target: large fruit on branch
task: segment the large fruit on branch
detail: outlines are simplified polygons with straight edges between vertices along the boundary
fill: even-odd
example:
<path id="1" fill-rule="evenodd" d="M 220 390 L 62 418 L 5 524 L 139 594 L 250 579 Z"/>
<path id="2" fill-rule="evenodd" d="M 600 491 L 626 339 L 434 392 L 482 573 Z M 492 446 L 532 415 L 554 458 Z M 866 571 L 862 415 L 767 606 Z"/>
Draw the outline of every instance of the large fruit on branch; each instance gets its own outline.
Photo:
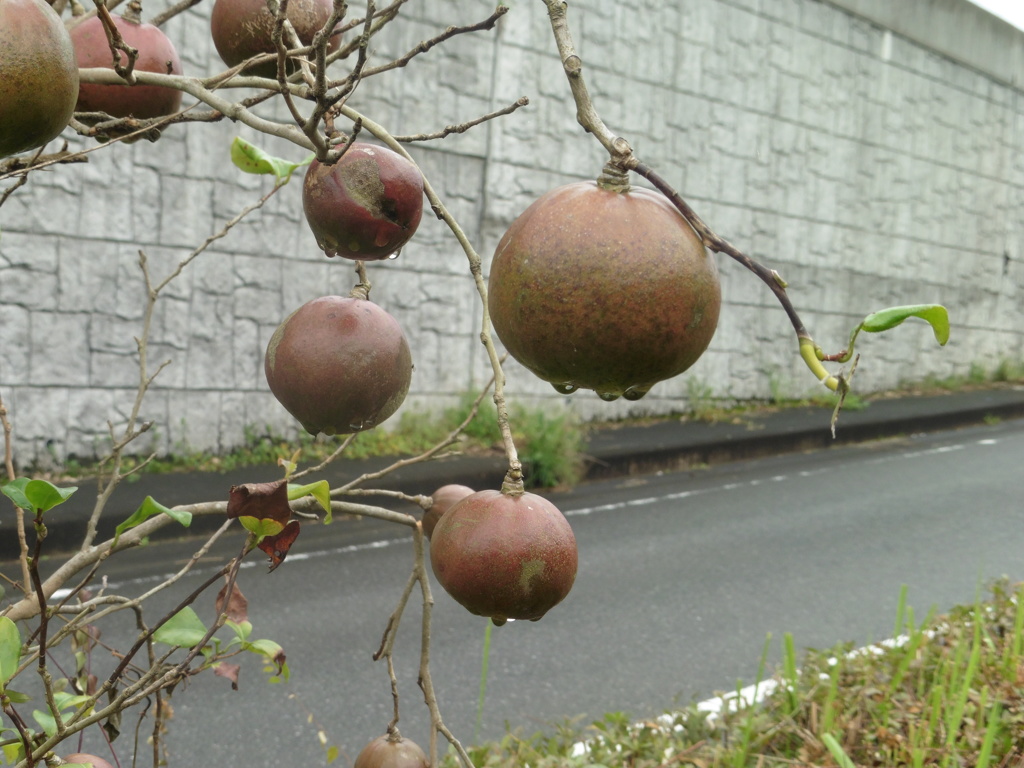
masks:
<path id="1" fill-rule="evenodd" d="M 79 91 L 79 74 L 70 37 L 62 21 L 50 6 L 40 0 L 0 0 L 0 128 L 0 158 L 30 150 L 42 146 L 60 134 L 72 117 Z"/>
<path id="2" fill-rule="evenodd" d="M 716 329 L 721 300 L 717 267 L 692 228 L 664 196 L 648 190 L 591 182 L 579 182 L 557 188 L 538 199 L 516 219 L 497 245 L 489 276 L 489 312 L 498 337 L 515 359 L 565 395 L 579 388 L 593 389 L 605 400 L 641 398 L 658 382 L 680 374 L 694 364 L 708 346 Z"/>
<path id="3" fill-rule="evenodd" d="M 400 736 L 394 738 L 388 735 L 384 735 L 368 743 L 356 758 L 354 768 L 429 768 L 429 763 L 423 750 L 414 742 Z"/>
<path id="4" fill-rule="evenodd" d="M 531 493 L 514 493 L 505 489 L 478 491 L 454 504 L 438 521 L 431 537 L 431 562 L 434 573 L 445 590 L 471 613 L 491 618 L 499 626 L 510 619 L 538 620 L 569 593 L 574 582 L 578 563 L 576 541 L 568 521 L 556 507 L 544 498 Z"/>
<path id="5" fill-rule="evenodd" d="M 342 256 L 357 260 L 380 260 L 394 255 L 414 234 L 421 220 L 424 186 L 422 175 L 414 164 L 389 148 L 355 141 L 334 165 L 324 165 L 314 160 L 306 172 L 303 188 L 303 206 L 307 221 L 320 247 L 329 257 Z"/>
<path id="6" fill-rule="evenodd" d="M 132 117 L 139 119 L 157 118 L 173 114 L 179 110 L 182 102 L 182 91 L 165 86 L 82 83 L 80 90 L 76 112 L 103 112 L 117 118 Z M 138 50 L 139 56 L 134 67 L 135 71 L 153 72 L 168 75 L 180 75 L 182 71 L 180 60 L 174 45 L 158 27 L 135 20 L 133 15 L 115 16 L 112 21 L 126 44 Z M 78 66 L 82 68 L 113 68 L 111 50 L 102 21 L 95 15 L 70 30 Z M 128 59 L 124 51 L 118 51 L 121 64 L 127 67 Z"/>
<path id="7" fill-rule="evenodd" d="M 258 54 L 276 53 L 277 49 L 272 39 L 275 23 L 275 15 L 269 10 L 266 0 L 216 0 L 210 16 L 211 34 L 218 53 L 226 65 L 233 67 Z M 289 0 L 286 16 L 304 46 L 311 45 L 314 36 L 328 21 L 333 9 L 332 0 Z M 272 78 L 276 77 L 277 65 L 275 59 L 261 64 L 251 65 L 243 73 Z M 328 51 L 336 50 L 340 42 L 340 33 L 335 33 L 329 42 Z"/>
<path id="8" fill-rule="evenodd" d="M 413 365 L 410 349 L 401 327 L 391 315 L 367 299 L 326 295 L 306 303 L 286 318 L 271 337 L 265 356 L 265 373 L 271 391 L 282 405 L 312 434 L 347 434 L 372 428 L 391 416 L 401 405 L 409 389 Z"/>

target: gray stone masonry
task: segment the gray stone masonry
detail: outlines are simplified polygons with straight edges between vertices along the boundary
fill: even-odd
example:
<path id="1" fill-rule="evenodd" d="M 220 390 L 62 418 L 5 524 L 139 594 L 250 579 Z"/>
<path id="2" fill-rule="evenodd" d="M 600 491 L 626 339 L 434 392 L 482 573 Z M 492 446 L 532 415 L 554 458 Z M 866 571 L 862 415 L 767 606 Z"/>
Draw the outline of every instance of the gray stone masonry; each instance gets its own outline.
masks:
<path id="1" fill-rule="evenodd" d="M 915 13 L 897 12 L 889 0 L 591 0 L 569 3 L 569 17 L 593 99 L 605 122 L 681 192 L 716 231 L 787 279 L 794 303 L 819 345 L 837 352 L 866 313 L 897 304 L 940 302 L 949 308 L 954 329 L 947 348 L 939 348 L 926 324 L 914 320 L 887 334 L 861 337 L 856 389 L 866 392 L 1024 359 L 1024 35 L 962 0 L 914 0 Z M 300 160 L 306 151 L 228 122 L 170 127 L 157 143 L 119 144 L 90 154 L 89 162 L 36 173 L 0 210 L 0 394 L 9 409 L 19 463 L 95 454 L 131 413 L 139 377 L 137 338 L 143 332 L 145 293 L 138 253 L 143 250 L 154 281 L 168 275 L 202 241 L 270 189 L 269 179 L 242 174 L 229 161 L 229 143 L 237 134 L 278 155 Z M 432 132 L 529 96 L 528 108 L 443 140 L 408 147 L 487 264 L 501 233 L 531 201 L 554 186 L 597 176 L 605 153 L 578 125 L 542 0 L 520 0 L 493 31 L 458 37 L 414 59 L 407 67 L 363 82 L 350 103 L 397 135 Z M 136 445 L 139 451 L 228 450 L 251 433 L 297 434 L 298 427 L 269 393 L 261 367 L 268 338 L 287 313 L 318 295 L 347 292 L 355 280 L 351 263 L 323 258 L 304 222 L 298 177 L 184 269 L 156 303 L 148 349 L 149 373 L 168 361 L 139 409 L 155 427 Z M 604 403 L 588 392 L 563 398 L 512 361 L 506 366 L 511 401 L 574 410 L 587 419 L 679 411 L 706 394 L 729 401 L 809 393 L 817 384 L 798 358 L 793 332 L 771 292 L 741 266 L 719 255 L 724 301 L 718 332 L 706 354 L 688 373 L 658 385 L 644 401 Z M 369 265 L 374 299 L 403 324 L 415 354 L 414 379 L 404 410 L 439 409 L 487 381 L 490 372 L 479 338 L 482 313 L 466 258 L 451 232 L 427 211 L 418 233 L 397 261 Z M 389 61 L 453 24 L 482 20 L 494 4 L 464 0 L 411 2 L 373 43 L 370 63 Z M 166 25 L 189 74 L 219 72 L 204 2 Z M 66 131 L 74 147 L 90 145 Z"/>

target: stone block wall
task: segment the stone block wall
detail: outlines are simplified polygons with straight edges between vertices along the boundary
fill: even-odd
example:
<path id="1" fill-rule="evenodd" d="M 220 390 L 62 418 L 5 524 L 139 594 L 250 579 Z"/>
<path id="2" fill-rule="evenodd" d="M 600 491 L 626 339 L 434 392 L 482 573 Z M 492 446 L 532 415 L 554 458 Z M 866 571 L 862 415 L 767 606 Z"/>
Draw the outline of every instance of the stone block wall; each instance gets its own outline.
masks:
<path id="1" fill-rule="evenodd" d="M 942 302 L 950 309 L 954 334 L 944 350 L 916 320 L 884 336 L 861 337 L 856 387 L 864 392 L 1024 359 L 1024 94 L 1010 62 L 1021 61 L 1024 33 L 1000 26 L 965 0 L 918 0 L 956 11 L 945 25 L 974 20 L 966 29 L 971 56 L 957 58 L 957 35 L 870 13 L 864 0 L 590 0 L 570 3 L 569 17 L 593 99 L 605 122 L 681 192 L 716 231 L 784 276 L 811 335 L 830 352 L 844 346 L 851 328 L 867 313 L 894 304 Z M 0 208 L 0 391 L 10 413 L 20 462 L 95 453 L 132 410 L 145 305 L 140 250 L 154 282 L 171 273 L 203 240 L 271 188 L 269 180 L 242 174 L 229 162 L 228 145 L 237 134 L 279 155 L 301 160 L 306 151 L 227 122 L 169 128 L 158 142 L 100 148 L 86 162 L 37 173 Z M 495 31 L 457 37 L 397 70 L 363 82 L 350 104 L 400 136 L 435 131 L 529 96 L 530 104 L 512 115 L 410 150 L 486 262 L 507 225 L 536 197 L 560 183 L 597 176 L 604 151 L 578 127 L 542 2 L 515 2 Z M 140 409 L 156 425 L 139 448 L 228 450 L 252 431 L 291 434 L 298 428 L 269 393 L 262 372 L 263 351 L 274 328 L 294 307 L 321 294 L 347 292 L 355 277 L 350 263 L 324 259 L 305 226 L 297 178 L 182 270 L 155 305 L 148 356 L 149 372 L 167 361 Z M 785 315 L 765 286 L 727 257 L 719 256 L 724 300 L 719 330 L 708 351 L 689 373 L 659 385 L 640 403 L 604 403 L 588 392 L 564 398 L 511 361 L 507 367 L 509 398 L 527 403 L 575 409 L 586 419 L 681 411 L 698 392 L 729 400 L 806 394 L 815 383 L 800 361 Z M 405 327 L 416 359 L 412 389 L 404 409 L 442 408 L 490 376 L 480 339 L 481 309 L 463 252 L 447 228 L 429 214 L 398 260 L 369 266 L 374 298 Z M 428 0 L 405 5 L 401 17 L 374 40 L 371 62 L 388 61 L 453 24 L 482 20 L 493 6 L 464 0 Z M 220 69 L 208 33 L 208 3 L 167 24 L 189 74 Z M 1007 49 L 991 66 L 976 51 Z"/>

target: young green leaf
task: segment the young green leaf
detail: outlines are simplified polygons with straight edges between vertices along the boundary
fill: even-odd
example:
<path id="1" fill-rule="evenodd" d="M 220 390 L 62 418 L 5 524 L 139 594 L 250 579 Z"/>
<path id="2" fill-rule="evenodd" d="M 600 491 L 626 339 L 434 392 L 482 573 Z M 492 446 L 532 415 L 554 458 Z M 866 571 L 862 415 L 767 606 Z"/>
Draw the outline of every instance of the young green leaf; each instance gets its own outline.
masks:
<path id="1" fill-rule="evenodd" d="M 190 648 L 201 642 L 207 633 L 207 628 L 192 608 L 186 606 L 170 619 L 153 634 L 153 639 L 159 642 L 174 646 Z"/>
<path id="2" fill-rule="evenodd" d="M 933 304 L 894 307 L 879 311 L 867 316 L 862 322 L 860 327 L 865 331 L 874 333 L 888 330 L 900 324 L 910 317 L 915 317 L 925 320 L 932 326 L 935 337 L 940 345 L 945 345 L 949 338 L 950 329 L 947 310 L 941 305 Z"/>
<path id="3" fill-rule="evenodd" d="M 64 502 L 76 491 L 77 487 L 60 488 L 45 480 L 23 478 L 19 478 L 0 487 L 0 491 L 14 502 L 18 507 L 35 512 L 45 512 Z"/>
<path id="4" fill-rule="evenodd" d="M 284 524 L 269 518 L 259 518 L 248 516 L 239 516 L 239 521 L 245 529 L 252 533 L 260 540 L 268 536 L 273 536 L 278 534 L 284 529 Z"/>
<path id="5" fill-rule="evenodd" d="M 151 496 L 147 496 L 141 505 L 131 516 L 116 527 L 115 531 L 114 546 L 123 532 L 137 526 L 152 516 L 159 514 L 166 514 L 184 527 L 189 527 L 193 518 L 190 512 L 169 508 L 155 501 Z"/>
<path id="6" fill-rule="evenodd" d="M 56 732 L 57 728 L 55 718 L 49 713 L 44 712 L 40 710 L 33 710 L 32 715 L 37 723 L 48 736 L 52 737 Z"/>
<path id="7" fill-rule="evenodd" d="M 289 161 L 270 155 L 260 148 L 237 136 L 232 143 L 230 152 L 232 161 L 238 168 L 247 173 L 265 175 L 274 175 L 279 183 L 286 182 L 297 168 L 307 165 L 313 160 L 312 156 L 299 163 Z"/>
<path id="8" fill-rule="evenodd" d="M 31 510 L 31 504 L 28 498 L 25 494 L 24 489 L 30 480 L 29 478 L 21 477 L 0 486 L 0 492 L 9 498 L 19 509 Z"/>
<path id="9" fill-rule="evenodd" d="M 25 493 L 34 509 L 40 512 L 45 512 L 62 503 L 77 491 L 77 487 L 60 488 L 45 480 L 33 479 L 25 487 Z"/>
<path id="10" fill-rule="evenodd" d="M 13 677 L 17 670 L 21 651 L 22 642 L 19 629 L 13 621 L 5 616 L 0 616 L 0 689 L 4 688 Z"/>
<path id="11" fill-rule="evenodd" d="M 324 510 L 325 514 L 324 524 L 330 524 L 333 520 L 332 514 L 329 484 L 325 479 L 314 483 L 306 485 L 288 484 L 288 500 L 295 500 L 308 495 L 312 495 Z"/>

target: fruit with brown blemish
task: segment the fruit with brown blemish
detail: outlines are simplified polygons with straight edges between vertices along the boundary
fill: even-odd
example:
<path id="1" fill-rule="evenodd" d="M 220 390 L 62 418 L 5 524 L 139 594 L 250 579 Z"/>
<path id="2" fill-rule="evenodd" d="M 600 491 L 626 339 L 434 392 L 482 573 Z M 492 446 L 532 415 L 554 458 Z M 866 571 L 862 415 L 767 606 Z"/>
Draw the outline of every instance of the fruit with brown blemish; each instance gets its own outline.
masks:
<path id="1" fill-rule="evenodd" d="M 593 182 L 579 182 L 557 188 L 540 197 L 515 220 L 497 245 L 489 276 L 489 310 L 495 331 L 510 355 L 564 395 L 581 388 L 595 390 L 602 399 L 641 399 L 657 382 L 676 376 L 691 367 L 708 347 L 717 326 L 721 297 L 717 266 L 689 224 L 663 195 L 647 190 Z"/>
<path id="2" fill-rule="evenodd" d="M 319 246 L 328 257 L 341 256 L 357 260 L 377 260 L 393 257 L 413 236 L 421 220 L 424 188 L 423 178 L 416 165 L 389 148 L 356 141 L 334 165 L 324 165 L 315 159 L 305 173 L 303 189 L 303 207 L 307 221 Z"/>
<path id="3" fill-rule="evenodd" d="M 439 520 L 431 536 L 430 554 L 433 571 L 444 589 L 471 613 L 488 617 L 498 626 L 510 619 L 538 620 L 565 598 L 574 583 L 578 561 L 576 541 L 568 521 L 552 503 L 538 495 L 513 489 L 507 481 L 502 491 L 484 490 L 466 497 L 452 506 Z"/>
<path id="4" fill-rule="evenodd" d="M 410 385 L 413 366 L 409 345 L 399 324 L 390 314 L 368 299 L 336 296 L 324 296 L 306 303 L 286 318 L 275 331 L 268 345 L 265 357 L 265 374 L 272 393 L 285 408 L 311 434 L 347 434 L 372 428 L 391 416 L 402 405 Z"/>

